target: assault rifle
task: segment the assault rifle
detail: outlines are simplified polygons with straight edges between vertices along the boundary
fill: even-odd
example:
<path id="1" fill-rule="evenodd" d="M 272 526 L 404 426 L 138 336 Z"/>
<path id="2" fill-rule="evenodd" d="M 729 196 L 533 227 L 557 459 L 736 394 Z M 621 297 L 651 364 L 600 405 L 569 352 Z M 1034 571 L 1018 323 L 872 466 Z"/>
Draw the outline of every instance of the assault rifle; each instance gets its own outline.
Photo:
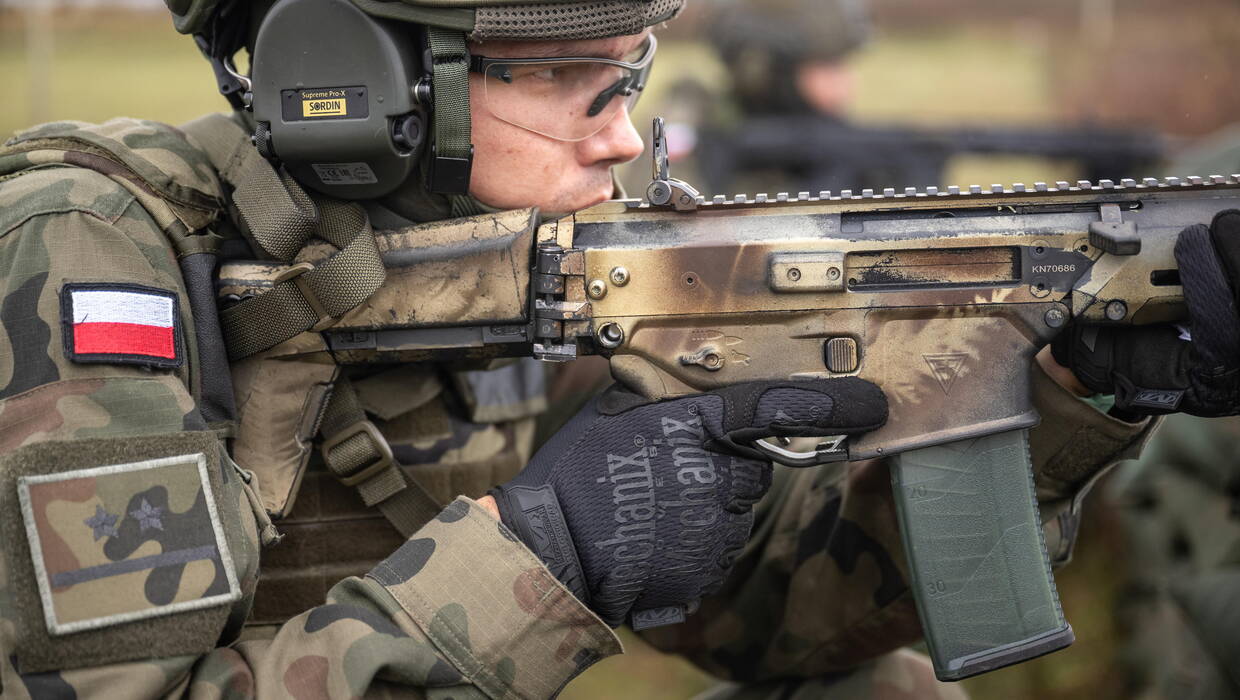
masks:
<path id="1" fill-rule="evenodd" d="M 713 192 L 726 191 L 738 174 L 777 171 L 796 179 L 788 186 L 809 188 L 870 187 L 895 182 L 941 182 L 949 159 L 958 154 L 1025 156 L 1069 160 L 1079 164 L 1082 177 L 1092 181 L 1140 172 L 1164 162 L 1170 148 L 1166 138 L 1154 132 L 1088 126 L 1060 128 L 981 127 L 944 129 L 859 126 L 821 116 L 806 116 L 748 118 L 740 128 L 732 131 L 709 129 L 699 131 L 695 151 L 706 186 Z"/>
<path id="2" fill-rule="evenodd" d="M 1060 649 L 1074 640 L 1059 603 L 1044 546 L 1032 481 L 1026 431 L 1039 420 L 1030 400 L 1030 367 L 1034 355 L 1072 320 L 1098 324 L 1142 324 L 1183 320 L 1185 311 L 1173 247 L 1180 230 L 1240 204 L 1240 175 L 939 189 L 931 188 L 707 199 L 669 175 L 661 121 L 655 121 L 655 175 L 644 200 L 613 201 L 546 223 L 531 209 L 473 219 L 469 228 L 426 225 L 375 236 L 387 268 L 387 282 L 366 304 L 348 313 L 322 334 L 337 362 L 355 363 L 522 356 L 565 362 L 587 353 L 607 356 L 617 379 L 651 397 L 684 395 L 743 381 L 856 375 L 881 385 L 890 400 L 890 419 L 884 427 L 851 441 L 828 435 L 803 452 L 773 440 L 758 443 L 774 460 L 793 466 L 891 456 L 894 490 L 917 603 L 938 678 L 957 680 Z M 228 263 L 221 273 L 222 295 L 259 294 L 288 269 L 277 263 Z M 1173 407 L 1167 391 L 1134 398 L 1154 407 Z"/>

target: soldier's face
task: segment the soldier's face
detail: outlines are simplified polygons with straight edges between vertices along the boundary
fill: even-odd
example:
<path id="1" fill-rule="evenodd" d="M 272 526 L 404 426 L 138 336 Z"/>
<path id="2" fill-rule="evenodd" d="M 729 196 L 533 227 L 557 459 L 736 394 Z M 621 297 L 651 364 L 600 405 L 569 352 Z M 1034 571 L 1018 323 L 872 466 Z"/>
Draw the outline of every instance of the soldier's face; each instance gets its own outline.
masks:
<path id="1" fill-rule="evenodd" d="M 840 116 L 845 115 L 856 98 L 856 77 L 852 65 L 842 61 L 809 61 L 801 64 L 796 71 L 795 79 L 798 90 L 807 103 L 823 114 Z"/>
<path id="2" fill-rule="evenodd" d="M 538 206 L 542 211 L 564 213 L 586 208 L 610 198 L 613 191 L 611 167 L 636 159 L 642 152 L 643 144 L 624 106 L 597 133 L 578 141 L 559 140 L 500 119 L 486 106 L 484 76 L 470 74 L 472 133 L 475 154 L 470 191 L 477 199 L 493 207 L 511 209 Z M 471 52 L 493 58 L 522 58 L 584 56 L 623 60 L 642 48 L 648 32 L 635 35 L 606 39 L 564 42 L 489 41 L 471 43 Z M 549 102 L 547 109 L 553 112 L 558 105 Z"/>

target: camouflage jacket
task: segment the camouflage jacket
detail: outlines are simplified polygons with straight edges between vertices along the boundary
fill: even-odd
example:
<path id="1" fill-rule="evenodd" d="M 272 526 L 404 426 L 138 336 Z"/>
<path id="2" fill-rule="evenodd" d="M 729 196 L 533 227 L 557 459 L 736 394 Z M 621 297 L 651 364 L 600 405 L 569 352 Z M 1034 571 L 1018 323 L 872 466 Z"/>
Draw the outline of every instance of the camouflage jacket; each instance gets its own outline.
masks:
<path id="1" fill-rule="evenodd" d="M 264 638 L 236 641 L 255 594 L 261 540 L 272 536 L 258 482 L 229 448 L 230 436 L 247 428 L 246 409 L 262 399 L 238 390 L 242 424 L 235 427 L 212 340 L 213 306 L 192 297 L 187 279 L 202 272 L 209 226 L 224 204 L 224 190 L 203 155 L 176 129 L 123 119 L 97 127 L 59 124 L 28 132 L 0 153 L 0 325 L 0 522 L 5 546 L 0 564 L 0 682 L 16 697 L 74 693 L 144 697 L 191 695 L 350 697 L 397 691 L 424 697 L 547 697 L 598 658 L 621 651 L 615 636 L 563 588 L 515 538 L 468 499 L 460 499 L 361 577 L 326 569 L 327 599 L 289 594 L 306 605 L 274 612 Z M 761 510 L 754 539 L 727 586 L 684 625 L 654 631 L 650 640 L 689 656 L 716 674 L 744 680 L 820 676 L 845 670 L 916 639 L 919 633 L 884 463 L 874 462 L 833 469 L 782 472 Z M 1066 559 L 1076 495 L 1101 466 L 1134 449 L 1149 426 L 1120 424 L 1088 408 L 1039 375 L 1035 399 L 1048 427 L 1034 435 L 1033 448 L 1053 555 Z M 303 485 L 298 506 L 320 521 L 349 520 L 353 512 Z M 305 540 L 291 550 L 323 546 L 327 562 L 360 543 Z M 415 434 L 435 422 L 396 411 L 390 420 Z M 445 476 L 437 490 L 449 494 L 477 488 Z M 288 548 L 289 541 L 264 553 L 264 567 Z M 383 411 L 382 389 L 369 409 Z"/>

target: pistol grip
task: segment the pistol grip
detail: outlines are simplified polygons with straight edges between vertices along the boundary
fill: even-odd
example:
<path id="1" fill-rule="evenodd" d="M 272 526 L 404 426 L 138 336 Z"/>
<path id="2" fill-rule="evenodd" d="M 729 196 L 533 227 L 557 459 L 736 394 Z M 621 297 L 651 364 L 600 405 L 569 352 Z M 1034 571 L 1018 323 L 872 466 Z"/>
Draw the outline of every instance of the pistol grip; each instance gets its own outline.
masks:
<path id="1" fill-rule="evenodd" d="M 1033 482 L 1026 430 L 1018 430 L 902 453 L 893 460 L 892 478 L 903 541 L 907 551 L 914 595 L 937 678 L 946 681 L 955 681 L 1039 656 L 1072 644 L 1075 635 L 1064 617 L 1046 553 Z"/>

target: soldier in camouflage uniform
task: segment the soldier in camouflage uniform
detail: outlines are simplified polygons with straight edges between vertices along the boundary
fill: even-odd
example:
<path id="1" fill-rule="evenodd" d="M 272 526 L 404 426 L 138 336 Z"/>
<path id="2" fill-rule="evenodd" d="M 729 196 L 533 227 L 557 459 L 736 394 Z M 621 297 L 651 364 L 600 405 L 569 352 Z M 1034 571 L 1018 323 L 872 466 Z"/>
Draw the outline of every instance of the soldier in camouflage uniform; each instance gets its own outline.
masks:
<path id="1" fill-rule="evenodd" d="M 1240 588 L 1240 418 L 1207 420 L 1189 416 L 1170 416 L 1139 461 L 1123 465 L 1107 485 L 1108 496 L 1118 505 L 1130 555 L 1126 560 L 1127 577 L 1119 611 L 1126 644 L 1120 659 L 1128 673 L 1127 696 L 1153 699 L 1218 700 L 1240 696 L 1240 679 L 1234 663 L 1240 651 L 1240 608 L 1236 603 Z"/>
<path id="2" fill-rule="evenodd" d="M 726 148 L 728 135 L 744 131 L 750 121 L 769 117 L 794 123 L 798 118 L 812 118 L 824 124 L 846 126 L 856 95 L 856 72 L 850 60 L 870 39 L 871 29 L 866 0 L 734 0 L 716 3 L 705 21 L 710 43 L 724 69 L 725 81 L 706 81 L 698 77 L 684 77 L 672 89 L 664 111 L 668 117 L 670 146 L 677 171 L 691 182 L 708 186 L 712 193 L 767 192 L 854 188 L 879 188 L 906 181 L 899 165 L 822 162 L 810 170 L 792 165 L 743 170 L 726 156 L 695 150 L 681 154 L 675 148 L 695 145 L 699 134 L 714 148 Z"/>
<path id="3" fill-rule="evenodd" d="M 789 116 L 799 114 L 812 114 L 835 120 L 846 117 L 854 97 L 856 77 L 846 60 L 869 40 L 871 29 L 866 0 L 834 0 L 824 3 L 807 3 L 802 0 L 744 0 L 723 5 L 711 25 L 712 40 L 732 78 L 732 93 L 741 112 L 747 116 Z"/>
<path id="4" fill-rule="evenodd" d="M 573 458 L 595 437 L 570 433 L 573 450 L 542 452 L 542 467 L 509 482 L 533 449 L 533 416 L 547 407 L 540 366 L 527 363 L 488 368 L 415 365 L 340 368 L 317 331 L 325 319 L 386 309 L 362 304 L 385 275 L 355 263 L 398 239 L 459 241 L 509 220 L 484 215 L 445 230 L 414 224 L 505 207 L 539 205 L 549 211 L 574 211 L 612 195 L 611 165 L 637 157 L 642 144 L 624 114 L 626 101 L 614 100 L 586 139 L 546 138 L 475 109 L 472 137 L 480 148 L 468 195 L 436 196 L 414 175 L 405 192 L 361 206 L 308 194 L 262 159 L 248 137 L 256 126 L 245 115 L 207 118 L 179 129 L 137 120 L 49 124 L 17 135 L 0 154 L 4 282 L 0 475 L 5 542 L 0 591 L 0 681 L 7 697 L 222 695 L 348 697 L 385 691 L 427 696 L 550 697 L 574 675 L 620 647 L 608 628 L 643 610 L 679 614 L 721 581 L 750 527 L 750 507 L 769 485 L 769 465 L 737 453 L 722 474 L 699 467 L 694 516 L 718 522 L 711 541 L 686 545 L 687 566 L 657 586 L 615 575 L 609 561 L 583 553 L 574 579 L 558 564 L 554 575 L 529 548 L 537 532 L 519 507 L 498 524 L 499 510 L 555 480 L 560 500 L 610 495 L 613 487 L 583 486 L 575 497 Z M 369 10 L 449 24 L 425 29 L 458 48 L 469 38 L 491 55 L 526 56 L 549 48 L 520 39 L 557 38 L 550 50 L 617 65 L 638 50 L 654 55 L 646 27 L 676 15 L 679 0 L 617 0 L 555 7 L 446 7 L 460 3 L 391 4 Z M 678 453 L 703 439 L 703 421 L 717 440 L 738 427 L 729 400 L 767 427 L 782 419 L 760 392 L 647 406 L 622 393 L 589 415 L 589 434 L 621 434 L 637 421 L 674 420 Z M 243 42 L 252 42 L 264 3 L 172 3 L 178 28 L 196 34 L 238 21 Z M 259 293 L 232 294 L 233 279 L 214 279 L 219 261 L 264 255 L 286 274 Z M 297 303 L 260 326 L 233 323 L 238 313 L 294 290 Z M 852 432 L 880 425 L 886 410 L 880 393 L 861 387 Z M 437 295 L 446 305 L 478 301 L 458 284 Z M 308 467 L 317 433 L 324 435 L 322 472 Z M 505 481 L 500 501 L 464 499 Z M 259 547 L 283 539 L 265 567 L 260 583 Z M 338 0 L 334 10 L 359 18 L 363 11 Z M 661 542 L 679 531 L 671 523 L 657 525 Z M 651 539 L 639 522 L 622 537 Z M 648 521 L 654 510 L 632 507 L 628 516 Z M 546 168 L 518 181 L 517 166 Z M 583 520 L 566 508 L 564 518 L 580 532 Z M 463 63 L 461 49 L 434 65 Z M 297 329 L 299 312 L 322 316 Z M 804 397 L 802 384 L 776 391 Z M 857 403 L 817 393 L 810 399 Z M 625 488 L 644 477 L 625 473 Z"/>
<path id="5" fill-rule="evenodd" d="M 619 390 L 603 395 L 554 437 L 520 476 L 509 479 L 530 448 L 532 429 L 513 421 L 541 408 L 537 377 L 519 364 L 500 382 L 491 373 L 411 366 L 339 369 L 320 332 L 324 320 L 371 312 L 365 293 L 343 308 L 313 292 L 341 255 L 365 257 L 407 235 L 433 237 L 454 229 L 410 225 L 501 206 L 570 211 L 611 195 L 610 165 L 635 156 L 640 146 L 625 119 L 612 119 L 590 138 L 542 144 L 534 130 L 507 132 L 474 109 L 479 159 L 468 197 L 435 197 L 415 175 L 401 195 L 357 205 L 308 195 L 258 156 L 245 114 L 173 127 L 131 120 L 44 125 L 12 138 L 0 153 L 0 323 L 0 525 L 5 546 L 0 564 L 0 683 L 14 697 L 124 696 L 347 697 L 384 693 L 431 697 L 547 697 L 601 657 L 621 651 L 609 625 L 674 621 L 700 607 L 687 621 L 648 634 L 726 679 L 863 693 L 894 689 L 915 696 L 932 687 L 927 668 L 896 650 L 919 636 L 884 463 L 780 473 L 753 517 L 748 510 L 768 487 L 768 468 L 730 437 L 738 429 L 859 432 L 882 423 L 886 403 L 872 385 L 839 380 L 741 388 L 652 405 Z M 641 47 L 646 26 L 674 16 L 677 0 L 638 0 L 535 6 L 353 0 L 359 8 L 472 36 L 491 55 L 528 56 L 535 46 L 507 45 L 503 37 L 556 37 L 560 53 L 617 59 Z M 572 548 L 599 521 L 597 503 L 629 483 L 654 484 L 655 456 L 621 458 L 609 441 L 652 426 L 708 464 L 711 450 L 731 456 L 722 471 L 681 473 L 718 485 L 704 490 L 715 537 L 676 561 L 677 523 L 661 521 L 614 536 L 617 561 L 657 540 L 655 576 L 636 576 L 587 547 Z M 1045 422 L 1034 438 L 1034 455 L 1052 556 L 1062 561 L 1071 547 L 1081 491 L 1101 466 L 1137 449 L 1151 421 L 1120 422 L 1079 402 L 1036 367 L 1035 400 Z M 297 289 L 306 326 L 274 342 L 236 328 L 237 309 L 262 296 L 227 298 L 217 314 L 213 275 L 220 259 L 253 257 L 258 247 L 275 260 L 271 292 Z M 312 440 L 324 433 L 324 466 L 401 529 L 389 554 L 350 495 L 306 471 Z M 286 557 L 268 581 L 267 631 L 237 641 L 259 589 L 259 547 L 279 540 L 273 514 L 291 534 L 263 560 Z M 317 211 L 305 224 L 331 246 L 281 242 L 264 213 Z M 179 29 L 194 33 L 219 24 L 216 3 L 172 2 Z M 583 467 L 605 455 L 612 483 L 599 490 Z M 559 513 L 561 538 L 541 538 L 535 513 Z M 393 457 L 374 460 L 359 445 L 391 445 Z M 653 512 L 634 506 L 626 513 L 636 527 Z M 453 225 L 475 234 L 481 217 Z M 240 5 L 261 17 L 265 4 Z M 836 680 L 865 664 L 872 671 Z"/>

